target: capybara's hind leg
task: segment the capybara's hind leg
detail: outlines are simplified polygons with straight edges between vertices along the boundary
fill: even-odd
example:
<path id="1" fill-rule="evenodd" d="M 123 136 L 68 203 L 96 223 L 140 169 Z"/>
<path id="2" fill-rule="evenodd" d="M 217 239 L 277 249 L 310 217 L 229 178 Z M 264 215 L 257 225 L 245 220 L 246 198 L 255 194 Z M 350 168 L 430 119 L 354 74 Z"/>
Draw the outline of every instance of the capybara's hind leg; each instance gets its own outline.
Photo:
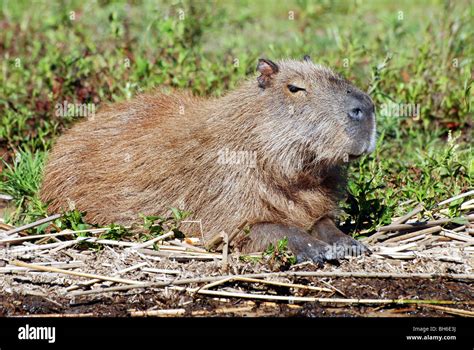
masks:
<path id="1" fill-rule="evenodd" d="M 288 247 L 295 255 L 298 262 L 308 261 L 312 261 L 321 265 L 324 261 L 336 259 L 332 254 L 331 246 L 312 236 L 300 228 L 288 226 L 280 224 L 266 223 L 258 223 L 253 225 L 242 249 L 245 252 L 249 252 L 262 251 L 266 249 L 270 243 L 275 244 L 280 240 L 286 237 L 288 240 Z"/>
<path id="2" fill-rule="evenodd" d="M 313 227 L 311 228 L 310 233 L 313 237 L 318 239 L 330 245 L 334 255 L 339 259 L 344 258 L 344 256 L 356 256 L 371 252 L 366 246 L 339 230 L 331 219 L 327 218 L 323 218 L 315 223 Z"/>

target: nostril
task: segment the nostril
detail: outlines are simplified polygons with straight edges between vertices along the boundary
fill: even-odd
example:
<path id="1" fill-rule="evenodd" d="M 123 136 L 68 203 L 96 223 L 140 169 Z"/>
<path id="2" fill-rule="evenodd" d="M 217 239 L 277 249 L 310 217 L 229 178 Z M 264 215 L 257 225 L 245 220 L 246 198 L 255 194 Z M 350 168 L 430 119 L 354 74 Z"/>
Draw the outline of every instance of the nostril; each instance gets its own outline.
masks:
<path id="1" fill-rule="evenodd" d="M 349 117 L 352 119 L 357 120 L 361 120 L 363 117 L 363 113 L 361 109 L 359 108 L 353 108 L 349 113 Z"/>

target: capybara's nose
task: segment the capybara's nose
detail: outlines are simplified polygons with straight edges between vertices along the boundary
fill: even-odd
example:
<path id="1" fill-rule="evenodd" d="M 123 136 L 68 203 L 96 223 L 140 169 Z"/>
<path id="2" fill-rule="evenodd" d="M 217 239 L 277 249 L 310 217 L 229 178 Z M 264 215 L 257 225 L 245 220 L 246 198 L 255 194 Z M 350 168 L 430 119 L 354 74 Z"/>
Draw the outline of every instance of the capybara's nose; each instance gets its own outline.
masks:
<path id="1" fill-rule="evenodd" d="M 364 117 L 364 113 L 363 113 L 361 108 L 357 107 L 350 110 L 348 114 L 351 119 L 356 120 L 358 121 L 363 119 Z"/>
<path id="2" fill-rule="evenodd" d="M 348 104 L 348 109 L 347 114 L 350 119 L 356 121 L 360 121 L 365 120 L 372 117 L 375 109 L 373 104 L 371 100 L 367 95 L 360 93 L 355 93 L 351 98 Z"/>

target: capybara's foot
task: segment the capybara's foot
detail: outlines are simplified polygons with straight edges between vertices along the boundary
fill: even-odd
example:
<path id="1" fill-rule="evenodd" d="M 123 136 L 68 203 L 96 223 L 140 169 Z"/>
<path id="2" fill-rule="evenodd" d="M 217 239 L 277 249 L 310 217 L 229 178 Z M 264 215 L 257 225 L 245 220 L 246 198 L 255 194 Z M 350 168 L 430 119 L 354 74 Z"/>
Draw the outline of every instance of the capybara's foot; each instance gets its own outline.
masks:
<path id="1" fill-rule="evenodd" d="M 306 261 L 311 261 L 316 264 L 321 265 L 326 261 L 332 260 L 336 260 L 337 258 L 331 246 L 324 242 L 315 238 L 303 231 L 301 235 L 290 237 L 288 239 L 288 244 L 290 249 L 295 255 L 298 263 Z"/>
<path id="2" fill-rule="evenodd" d="M 349 236 L 345 235 L 344 237 L 339 237 L 330 245 L 335 259 L 342 259 L 347 256 L 359 256 L 365 254 L 369 254 L 371 253 L 370 249 L 363 244 Z"/>
<path id="3" fill-rule="evenodd" d="M 328 260 L 334 260 L 336 257 L 330 245 L 312 236 L 308 233 L 300 228 L 270 223 L 260 223 L 253 226 L 245 246 L 243 247 L 243 251 L 249 252 L 254 251 L 261 251 L 267 248 L 270 243 L 274 244 L 278 241 L 286 237 L 288 240 L 288 247 L 295 255 L 298 262 L 311 261 L 319 265 Z"/>
<path id="4" fill-rule="evenodd" d="M 369 254 L 371 253 L 370 249 L 358 241 L 340 231 L 335 225 L 333 221 L 328 218 L 324 218 L 316 223 L 310 231 L 310 234 L 314 237 L 330 245 L 332 253 L 336 259 L 341 259 L 347 256 L 358 256 L 364 254 Z"/>

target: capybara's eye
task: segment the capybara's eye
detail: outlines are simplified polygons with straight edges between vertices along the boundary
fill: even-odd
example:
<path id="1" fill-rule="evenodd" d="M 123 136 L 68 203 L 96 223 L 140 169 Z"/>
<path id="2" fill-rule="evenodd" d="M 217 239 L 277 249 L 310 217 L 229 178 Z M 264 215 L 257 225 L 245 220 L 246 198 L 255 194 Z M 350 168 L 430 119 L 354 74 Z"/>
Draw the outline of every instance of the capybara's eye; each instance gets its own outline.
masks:
<path id="1" fill-rule="evenodd" d="M 299 91 L 306 91 L 306 89 L 289 84 L 290 85 L 287 85 L 288 88 L 290 92 L 295 93 Z"/>

